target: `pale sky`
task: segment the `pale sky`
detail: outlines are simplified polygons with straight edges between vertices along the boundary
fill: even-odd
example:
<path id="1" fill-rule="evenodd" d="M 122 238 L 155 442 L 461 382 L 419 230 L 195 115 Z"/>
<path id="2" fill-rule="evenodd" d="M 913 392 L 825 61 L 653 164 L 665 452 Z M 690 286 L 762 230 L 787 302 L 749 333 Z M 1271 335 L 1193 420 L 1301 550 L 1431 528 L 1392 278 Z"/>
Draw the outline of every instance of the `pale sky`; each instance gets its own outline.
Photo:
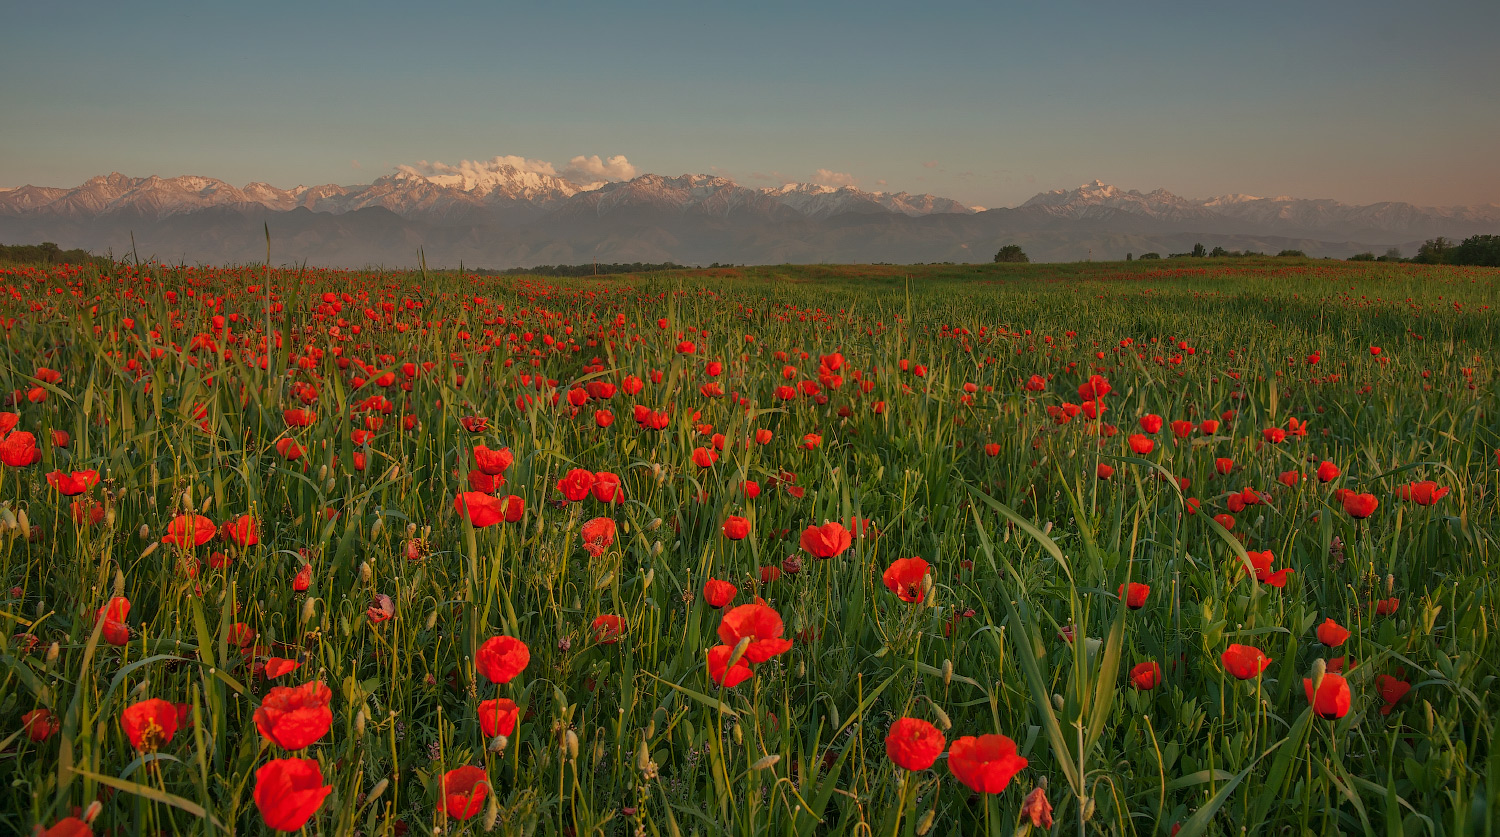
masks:
<path id="1" fill-rule="evenodd" d="M 1160 187 L 1190 198 L 1237 193 L 1444 205 L 1500 203 L 1500 48 L 1500 2 L 1054 2 L 1009 9 L 998 3 L 432 3 L 57 3 L 7 3 L 0 73 L 0 186 L 72 186 L 112 170 L 133 176 L 199 174 L 242 184 L 366 183 L 403 165 L 519 156 L 568 170 L 572 158 L 599 156 L 607 177 L 635 172 L 722 174 L 750 187 L 819 180 L 872 190 L 929 192 L 984 206 L 1015 206 L 1035 193 L 1094 180 L 1146 191 Z"/>

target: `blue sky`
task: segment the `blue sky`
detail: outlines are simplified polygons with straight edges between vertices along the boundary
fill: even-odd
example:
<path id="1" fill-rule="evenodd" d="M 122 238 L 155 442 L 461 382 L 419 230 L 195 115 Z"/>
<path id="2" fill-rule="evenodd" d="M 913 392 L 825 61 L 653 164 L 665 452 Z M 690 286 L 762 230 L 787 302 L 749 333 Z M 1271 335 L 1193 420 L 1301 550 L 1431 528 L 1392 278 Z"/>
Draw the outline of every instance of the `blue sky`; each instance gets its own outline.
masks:
<path id="1" fill-rule="evenodd" d="M 566 167 L 574 156 L 623 157 L 639 173 L 719 173 L 751 186 L 819 179 L 877 189 L 936 193 L 981 206 L 1013 206 L 1035 193 L 1098 179 L 1126 188 L 1164 188 L 1189 197 L 1240 193 L 1447 205 L 1500 202 L 1500 48 L 1500 2 L 1484 2 L 1036 3 L 573 3 L 200 3 L 11 3 L 3 14 L 8 32 L 0 58 L 0 186 L 74 185 L 95 174 L 203 174 L 236 183 L 366 183 L 405 164 L 518 156 Z"/>

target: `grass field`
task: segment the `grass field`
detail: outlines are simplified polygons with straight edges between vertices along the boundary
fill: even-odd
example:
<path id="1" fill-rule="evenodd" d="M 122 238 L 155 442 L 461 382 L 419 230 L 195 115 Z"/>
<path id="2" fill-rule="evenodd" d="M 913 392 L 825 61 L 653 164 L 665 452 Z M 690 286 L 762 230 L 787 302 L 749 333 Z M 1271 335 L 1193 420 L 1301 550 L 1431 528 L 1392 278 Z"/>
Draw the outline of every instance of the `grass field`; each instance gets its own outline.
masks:
<path id="1" fill-rule="evenodd" d="M 0 585 L 0 832 L 68 834 L 452 834 L 665 835 L 1284 834 L 1493 835 L 1500 814 L 1497 666 L 1500 458 L 1500 270 L 1284 259 L 1106 264 L 752 267 L 585 279 L 156 266 L 0 269 Z"/>

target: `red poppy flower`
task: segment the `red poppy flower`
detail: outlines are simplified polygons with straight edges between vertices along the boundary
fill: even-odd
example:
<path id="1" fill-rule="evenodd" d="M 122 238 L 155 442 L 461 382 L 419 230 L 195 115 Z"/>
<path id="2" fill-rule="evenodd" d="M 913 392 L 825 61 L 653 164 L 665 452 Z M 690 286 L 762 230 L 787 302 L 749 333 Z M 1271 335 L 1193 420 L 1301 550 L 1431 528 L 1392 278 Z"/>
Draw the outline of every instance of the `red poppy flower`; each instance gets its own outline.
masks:
<path id="1" fill-rule="evenodd" d="M 1148 691 L 1153 689 L 1161 683 L 1162 673 L 1160 665 L 1154 661 L 1139 663 L 1131 669 L 1130 678 L 1132 684 L 1137 690 Z"/>
<path id="2" fill-rule="evenodd" d="M 769 444 L 773 438 L 773 432 L 765 428 L 760 428 L 755 431 L 754 437 L 757 444 L 762 445 Z M 1496 459 L 1500 459 L 1499 455 Z"/>
<path id="3" fill-rule="evenodd" d="M 488 423 L 489 421 L 487 417 L 467 416 L 460 419 L 461 426 L 470 433 L 481 433 L 488 429 Z"/>
<path id="4" fill-rule="evenodd" d="M 496 450 L 492 450 L 483 445 L 476 445 L 471 452 L 477 469 L 488 475 L 495 476 L 503 474 L 513 463 L 514 458 L 509 448 L 503 448 Z"/>
<path id="5" fill-rule="evenodd" d="M 744 637 L 749 637 L 751 641 L 744 655 L 751 663 L 762 663 L 789 650 L 792 644 L 789 640 L 781 639 L 784 628 L 782 617 L 772 608 L 763 604 L 746 604 L 734 608 L 724 614 L 717 632 L 721 641 L 732 648 Z"/>
<path id="6" fill-rule="evenodd" d="M 169 523 L 166 535 L 162 537 L 161 542 L 187 548 L 204 545 L 216 535 L 217 528 L 213 521 L 202 515 L 194 514 L 192 515 L 179 515 Z"/>
<path id="7" fill-rule="evenodd" d="M 745 656 L 741 656 L 732 667 L 727 666 L 735 648 L 729 645 L 718 645 L 707 649 L 707 665 L 710 678 L 715 684 L 727 688 L 732 688 L 754 676 Z"/>
<path id="8" fill-rule="evenodd" d="M 476 654 L 476 669 L 496 684 L 503 684 L 508 682 L 526 668 L 530 658 L 529 650 L 525 643 L 518 639 L 503 635 L 490 638 L 483 643 Z"/>
<path id="9" fill-rule="evenodd" d="M 726 581 L 710 578 L 705 583 L 703 589 L 704 600 L 713 608 L 721 608 L 730 603 L 737 594 L 737 589 L 735 585 Z"/>
<path id="10" fill-rule="evenodd" d="M 1141 428 L 1145 433 L 1154 435 L 1160 431 L 1163 425 L 1163 420 L 1161 416 L 1154 414 L 1145 414 L 1139 420 L 1139 424 Z"/>
<path id="11" fill-rule="evenodd" d="M 1212 419 L 1202 421 L 1199 425 L 1199 431 L 1204 435 L 1214 435 L 1220 427 L 1220 421 Z"/>
<path id="12" fill-rule="evenodd" d="M 569 502 L 579 502 L 588 497 L 595 481 L 595 474 L 585 469 L 576 468 L 570 470 L 557 484 L 557 488 Z"/>
<path id="13" fill-rule="evenodd" d="M 478 469 L 468 471 L 467 477 L 471 491 L 485 494 L 492 494 L 505 484 L 504 478 L 500 476 L 489 475 Z"/>
<path id="14" fill-rule="evenodd" d="M 1350 687 L 1342 675 L 1330 672 L 1324 674 L 1315 696 L 1311 678 L 1304 678 L 1304 688 L 1306 696 L 1314 711 L 1321 718 L 1332 720 L 1344 717 L 1350 709 L 1352 698 Z"/>
<path id="15" fill-rule="evenodd" d="M 35 437 L 31 432 L 19 431 L 10 434 L 0 441 L 0 462 L 11 467 L 26 467 L 37 461 L 41 455 L 35 443 Z"/>
<path id="16" fill-rule="evenodd" d="M 615 644 L 626 632 L 626 623 L 623 617 L 610 614 L 601 614 L 595 618 L 591 624 L 591 630 L 594 640 L 598 644 Z"/>
<path id="17" fill-rule="evenodd" d="M 99 482 L 99 476 L 97 470 L 85 470 L 68 473 L 56 470 L 46 475 L 47 482 L 63 496 L 75 496 L 83 493 Z"/>
<path id="18" fill-rule="evenodd" d="M 94 837 L 94 833 L 89 824 L 75 816 L 69 816 L 58 821 L 51 827 L 42 832 L 39 825 L 36 831 L 37 837 Z"/>
<path id="19" fill-rule="evenodd" d="M 266 827 L 285 832 L 299 831 L 316 812 L 333 788 L 325 785 L 318 761 L 314 759 L 284 758 L 270 761 L 256 771 L 256 785 L 252 795 Z"/>
<path id="20" fill-rule="evenodd" d="M 96 622 L 102 619 L 103 623 L 101 635 L 109 645 L 116 646 L 125 646 L 129 640 L 129 631 L 126 620 L 130 607 L 130 603 L 127 597 L 117 596 L 111 598 L 107 604 L 96 612 Z"/>
<path id="21" fill-rule="evenodd" d="M 1352 517 L 1358 519 L 1365 519 L 1372 515 L 1378 507 L 1378 501 L 1374 494 L 1349 492 L 1342 497 L 1342 504 L 1346 512 Z"/>
<path id="22" fill-rule="evenodd" d="M 712 466 L 717 461 L 718 457 L 717 453 L 707 448 L 699 446 L 693 450 L 691 457 L 695 465 L 700 468 L 707 468 Z"/>
<path id="23" fill-rule="evenodd" d="M 275 448 L 279 454 L 289 461 L 294 461 L 298 459 L 305 453 L 305 449 L 293 439 L 289 438 L 281 438 L 275 444 Z"/>
<path id="24" fill-rule="evenodd" d="M 955 740 L 949 750 L 948 760 L 950 771 L 965 785 L 977 793 L 997 794 L 1003 791 L 1017 772 L 1027 766 L 1028 760 L 1018 755 L 1015 742 L 1007 736 L 993 734 L 976 737 L 968 736 Z"/>
<path id="25" fill-rule="evenodd" d="M 1449 487 L 1440 487 L 1434 482 L 1429 480 L 1412 483 L 1398 487 L 1397 492 L 1399 498 L 1423 506 L 1431 506 L 1451 492 Z"/>
<path id="26" fill-rule="evenodd" d="M 1182 439 L 1190 437 L 1195 427 L 1191 421 L 1183 420 L 1176 420 L 1171 423 L 1171 428 L 1175 437 Z"/>
<path id="27" fill-rule="evenodd" d="M 1285 568 L 1272 572 L 1271 567 L 1275 559 L 1273 553 L 1269 550 L 1264 551 L 1247 551 L 1247 555 L 1253 568 L 1258 582 L 1276 588 L 1284 588 L 1288 575 L 1295 571 L 1290 568 Z"/>
<path id="28" fill-rule="evenodd" d="M 1395 707 L 1411 690 L 1411 684 L 1390 675 L 1381 674 L 1376 677 L 1376 689 L 1384 705 L 1380 710 L 1382 715 L 1389 715 Z"/>
<path id="29" fill-rule="evenodd" d="M 852 537 L 848 530 L 838 521 L 832 521 L 819 526 L 808 526 L 800 536 L 800 547 L 816 558 L 830 558 L 841 554 L 852 545 Z"/>
<path id="30" fill-rule="evenodd" d="M 271 689 L 254 713 L 254 722 L 261 735 L 267 740 L 289 750 L 300 750 L 314 743 L 328 732 L 332 723 L 330 704 L 332 693 L 328 687 L 319 681 L 294 687 L 277 686 Z"/>
<path id="31" fill-rule="evenodd" d="M 889 759 L 900 768 L 912 771 L 917 771 L 929 769 L 946 747 L 946 737 L 934 726 L 925 720 L 903 717 L 894 722 L 891 726 L 886 739 L 886 752 Z"/>
<path id="32" fill-rule="evenodd" d="M 517 704 L 506 697 L 482 701 L 479 705 L 478 714 L 481 730 L 486 738 L 493 738 L 499 735 L 512 735 L 520 714 Z"/>
<path id="33" fill-rule="evenodd" d="M 302 666 L 297 660 L 272 656 L 266 659 L 264 670 L 267 679 L 275 679 L 291 673 Z"/>
<path id="34" fill-rule="evenodd" d="M 750 521 L 746 518 L 729 514 L 725 519 L 721 528 L 724 535 L 731 540 L 742 540 L 749 535 L 750 527 Z"/>
<path id="35" fill-rule="evenodd" d="M 311 411 L 300 409 L 286 409 L 283 414 L 285 423 L 291 427 L 308 427 L 315 423 L 316 419 L 316 415 Z"/>
<path id="36" fill-rule="evenodd" d="M 1351 632 L 1340 625 L 1331 618 L 1327 618 L 1324 622 L 1317 627 L 1316 634 L 1319 642 L 1331 648 L 1341 646 L 1351 636 Z"/>
<path id="37" fill-rule="evenodd" d="M 1096 474 L 1097 478 L 1106 480 L 1111 478 L 1116 471 L 1113 467 L 1105 463 L 1099 463 L 1096 467 Z"/>
<path id="38" fill-rule="evenodd" d="M 1134 610 L 1138 610 L 1145 606 L 1149 595 L 1150 589 L 1149 585 L 1131 582 L 1128 588 L 1123 584 L 1119 586 L 1118 595 L 1125 600 L 1128 608 Z"/>
<path id="39" fill-rule="evenodd" d="M 1288 487 L 1294 487 L 1301 481 L 1301 475 L 1299 471 L 1295 470 L 1289 470 L 1279 474 L 1278 481 L 1282 484 Z"/>
<path id="40" fill-rule="evenodd" d="M 489 791 L 487 775 L 483 768 L 472 766 L 464 766 L 449 771 L 444 775 L 442 784 L 446 812 L 449 817 L 460 820 L 467 820 L 477 815 L 482 808 Z"/>
<path id="41" fill-rule="evenodd" d="M 26 713 L 22 717 L 22 728 L 32 742 L 42 742 L 60 730 L 60 720 L 48 708 L 38 708 Z"/>
<path id="42" fill-rule="evenodd" d="M 924 599 L 923 581 L 929 570 L 929 564 L 920 557 L 895 559 L 882 575 L 882 582 L 888 589 L 897 594 L 902 601 L 910 603 L 921 603 Z"/>
<path id="43" fill-rule="evenodd" d="M 603 503 L 618 503 L 623 501 L 623 494 L 620 477 L 614 473 L 601 471 L 594 474 L 594 481 L 590 491 L 596 500 Z"/>
<path id="44" fill-rule="evenodd" d="M 224 524 L 222 530 L 226 537 L 232 542 L 241 547 L 252 546 L 259 543 L 258 522 L 252 515 L 243 515 Z"/>
<path id="45" fill-rule="evenodd" d="M 170 742 L 176 732 L 178 721 L 176 707 L 164 700 L 152 698 L 135 703 L 123 710 L 120 717 L 120 723 L 132 746 L 143 753 L 153 751 Z"/>
<path id="46" fill-rule="evenodd" d="M 455 499 L 455 510 L 476 528 L 484 528 L 499 522 L 505 517 L 502 501 L 488 494 L 479 492 L 460 492 Z"/>
<path id="47" fill-rule="evenodd" d="M 1148 455 L 1154 450 L 1155 442 L 1144 434 L 1132 434 L 1128 439 L 1128 444 L 1132 451 L 1138 455 Z"/>
<path id="48" fill-rule="evenodd" d="M 297 592 L 303 592 L 309 589 L 312 577 L 312 570 L 311 565 L 304 564 L 299 570 L 293 581 L 293 589 Z"/>
<path id="49" fill-rule="evenodd" d="M 1318 479 L 1320 483 L 1327 483 L 1332 481 L 1340 476 L 1341 472 L 1337 465 L 1329 461 L 1323 461 L 1319 466 L 1316 473 Z"/>
<path id="50" fill-rule="evenodd" d="M 1237 679 L 1246 680 L 1258 677 L 1273 661 L 1259 649 L 1249 645 L 1232 644 L 1221 654 L 1221 660 L 1226 670 Z"/>

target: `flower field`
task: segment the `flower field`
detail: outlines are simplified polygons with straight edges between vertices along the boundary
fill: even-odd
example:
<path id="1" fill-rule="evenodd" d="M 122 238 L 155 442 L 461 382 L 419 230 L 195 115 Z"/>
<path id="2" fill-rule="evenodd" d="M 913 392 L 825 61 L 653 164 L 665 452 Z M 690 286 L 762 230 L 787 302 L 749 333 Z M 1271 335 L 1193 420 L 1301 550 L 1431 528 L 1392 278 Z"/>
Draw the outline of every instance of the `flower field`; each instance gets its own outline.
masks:
<path id="1" fill-rule="evenodd" d="M 1289 834 L 1490 835 L 1497 824 L 1500 630 L 1500 270 L 1282 259 L 1075 265 L 759 267 L 576 279 L 239 267 L 0 268 L 0 832 L 20 834 L 344 834 L 733 835 Z"/>

